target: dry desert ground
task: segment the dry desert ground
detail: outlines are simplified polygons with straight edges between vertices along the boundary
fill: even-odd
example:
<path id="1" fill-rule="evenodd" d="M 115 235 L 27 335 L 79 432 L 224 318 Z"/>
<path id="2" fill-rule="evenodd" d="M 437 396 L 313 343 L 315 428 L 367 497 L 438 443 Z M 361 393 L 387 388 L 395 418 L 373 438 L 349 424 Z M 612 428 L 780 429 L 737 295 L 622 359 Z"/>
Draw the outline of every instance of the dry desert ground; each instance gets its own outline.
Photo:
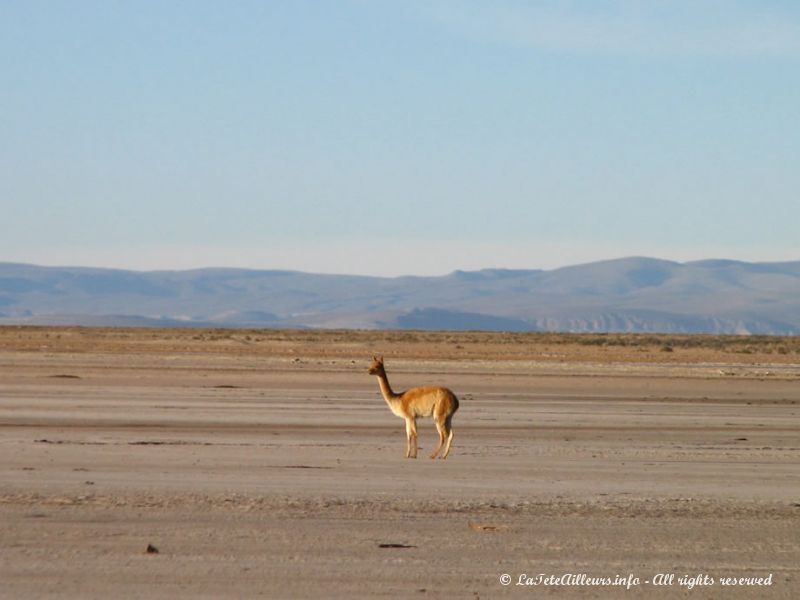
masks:
<path id="1" fill-rule="evenodd" d="M 304 598 L 747 598 L 792 599 L 800 597 L 800 346 L 798 339 L 473 333 L 243 331 L 2 327 L 0 341 L 0 598 Z M 452 452 L 446 461 L 426 458 L 437 436 L 430 420 L 420 421 L 420 459 L 405 459 L 404 423 L 389 412 L 366 368 L 372 354 L 382 354 L 394 389 L 426 384 L 449 386 L 460 398 Z"/>

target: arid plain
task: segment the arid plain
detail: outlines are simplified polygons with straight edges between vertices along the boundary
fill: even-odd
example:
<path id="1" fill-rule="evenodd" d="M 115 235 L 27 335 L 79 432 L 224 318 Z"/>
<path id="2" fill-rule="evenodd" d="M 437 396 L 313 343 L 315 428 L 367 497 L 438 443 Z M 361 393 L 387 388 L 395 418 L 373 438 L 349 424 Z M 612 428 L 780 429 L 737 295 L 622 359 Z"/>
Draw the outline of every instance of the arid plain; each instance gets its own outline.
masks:
<path id="1" fill-rule="evenodd" d="M 784 338 L 392 332 L 105 329 L 3 327 L 0 338 L 0 598 L 530 598 L 800 598 L 800 339 Z M 437 438 L 431 420 L 419 421 L 420 459 L 405 459 L 404 422 L 390 413 L 367 369 L 372 354 L 382 354 L 394 389 L 426 384 L 449 386 L 460 398 L 452 452 L 446 462 L 425 457 Z"/>

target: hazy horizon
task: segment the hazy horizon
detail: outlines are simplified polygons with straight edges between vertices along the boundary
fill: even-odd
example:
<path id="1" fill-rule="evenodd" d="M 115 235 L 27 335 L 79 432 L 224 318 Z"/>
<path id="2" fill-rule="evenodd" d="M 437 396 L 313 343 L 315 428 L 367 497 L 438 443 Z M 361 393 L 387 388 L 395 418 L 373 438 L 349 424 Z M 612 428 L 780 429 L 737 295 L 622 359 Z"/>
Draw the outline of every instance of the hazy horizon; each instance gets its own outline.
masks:
<path id="1" fill-rule="evenodd" d="M 535 2 L 409 2 L 269 3 L 245 0 L 230 6 L 209 1 L 117 3 L 13 0 L 0 6 L 0 71 L 5 85 L 0 114 L 0 207 L 6 217 L 0 240 L 0 261 L 150 270 L 181 269 L 211 266 L 377 275 L 432 275 L 486 268 L 544 269 L 627 256 L 646 256 L 681 261 L 719 257 L 752 262 L 797 260 L 800 175 L 800 5 L 790 2 L 708 1 L 659 4 L 618 1 L 587 3 Z"/>
<path id="2" fill-rule="evenodd" d="M 663 257 L 631 254 L 630 255 L 584 260 L 548 266 L 521 266 L 511 267 L 503 265 L 491 265 L 474 268 L 463 268 L 457 267 L 444 272 L 414 272 L 394 274 L 329 270 L 311 270 L 265 266 L 244 266 L 208 263 L 196 266 L 170 268 L 140 268 L 99 264 L 87 264 L 67 262 L 63 264 L 55 263 L 51 264 L 25 261 L 10 261 L 0 260 L 0 264 L 14 264 L 37 267 L 58 269 L 63 268 L 110 270 L 138 272 L 143 273 L 205 270 L 282 271 L 304 273 L 311 275 L 333 275 L 367 277 L 386 277 L 390 278 L 411 277 L 436 277 L 445 276 L 458 272 L 472 272 L 498 270 L 537 271 L 554 271 L 564 268 L 584 266 L 600 263 L 610 263 L 633 259 L 660 261 L 682 265 L 700 262 L 730 261 L 746 264 L 775 264 L 800 262 L 800 257 L 778 260 L 754 260 L 740 259 L 723 256 L 708 256 L 679 260 Z"/>

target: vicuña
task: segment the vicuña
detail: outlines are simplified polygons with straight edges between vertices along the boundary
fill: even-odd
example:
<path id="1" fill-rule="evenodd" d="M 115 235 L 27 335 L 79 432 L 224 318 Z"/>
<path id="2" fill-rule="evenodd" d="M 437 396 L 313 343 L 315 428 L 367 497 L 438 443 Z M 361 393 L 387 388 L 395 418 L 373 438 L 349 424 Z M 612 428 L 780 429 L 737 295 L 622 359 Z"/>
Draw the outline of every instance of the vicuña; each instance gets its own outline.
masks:
<path id="1" fill-rule="evenodd" d="M 443 387 L 417 387 L 398 394 L 393 392 L 386 374 L 383 358 L 373 357 L 368 373 L 378 377 L 381 393 L 393 414 L 406 420 L 407 447 L 406 458 L 417 458 L 417 437 L 416 418 L 421 417 L 433 417 L 439 434 L 439 443 L 429 458 L 436 458 L 440 451 L 445 448 L 440 458 L 447 459 L 453 438 L 452 419 L 459 406 L 459 401 L 452 391 Z"/>

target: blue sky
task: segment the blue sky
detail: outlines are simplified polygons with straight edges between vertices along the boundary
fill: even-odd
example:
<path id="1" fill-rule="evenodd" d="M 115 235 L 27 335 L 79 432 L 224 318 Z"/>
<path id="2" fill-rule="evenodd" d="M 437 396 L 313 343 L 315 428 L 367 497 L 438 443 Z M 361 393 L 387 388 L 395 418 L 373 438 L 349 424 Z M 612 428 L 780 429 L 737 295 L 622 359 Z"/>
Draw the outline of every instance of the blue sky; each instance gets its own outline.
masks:
<path id="1" fill-rule="evenodd" d="M 543 268 L 628 255 L 644 255 L 679 260 L 719 257 L 753 260 L 800 260 L 800 3 L 760 1 L 546 2 L 401 1 L 271 2 L 5 0 L 0 5 L 0 203 L 4 217 L 0 232 L 0 261 L 155 269 L 224 266 L 374 274 L 435 274 L 486 267 Z"/>

